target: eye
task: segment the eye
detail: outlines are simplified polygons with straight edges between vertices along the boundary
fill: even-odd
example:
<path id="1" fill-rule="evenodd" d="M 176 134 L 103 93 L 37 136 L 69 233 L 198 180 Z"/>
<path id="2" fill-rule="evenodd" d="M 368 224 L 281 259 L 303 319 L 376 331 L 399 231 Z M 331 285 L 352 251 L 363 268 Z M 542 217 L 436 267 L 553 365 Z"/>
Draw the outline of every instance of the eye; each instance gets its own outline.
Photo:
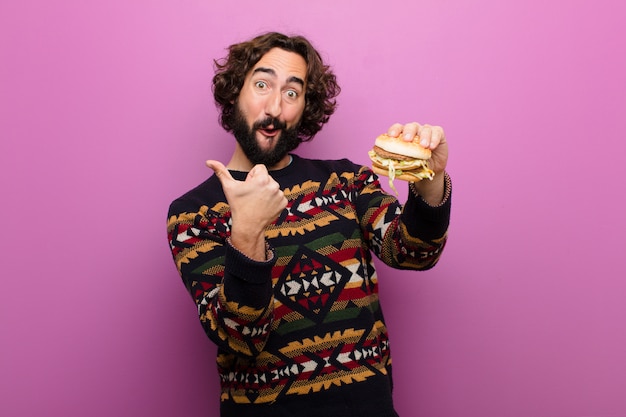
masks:
<path id="1" fill-rule="evenodd" d="M 255 83 L 255 87 L 260 88 L 258 89 L 263 89 L 267 88 L 267 84 L 263 81 L 256 81 Z"/>
<path id="2" fill-rule="evenodd" d="M 287 90 L 286 93 L 287 97 L 291 99 L 295 99 L 298 98 L 299 94 L 297 91 L 293 90 Z"/>

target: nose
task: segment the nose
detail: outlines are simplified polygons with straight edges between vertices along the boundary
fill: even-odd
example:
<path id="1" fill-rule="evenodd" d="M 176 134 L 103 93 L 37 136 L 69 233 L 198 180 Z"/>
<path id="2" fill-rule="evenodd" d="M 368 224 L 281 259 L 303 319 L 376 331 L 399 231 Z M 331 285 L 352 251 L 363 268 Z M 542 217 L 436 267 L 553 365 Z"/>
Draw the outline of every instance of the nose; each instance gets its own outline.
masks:
<path id="1" fill-rule="evenodd" d="M 278 117 L 282 111 L 282 97 L 280 91 L 274 91 L 267 99 L 265 107 L 265 113 L 270 116 L 274 118 Z"/>

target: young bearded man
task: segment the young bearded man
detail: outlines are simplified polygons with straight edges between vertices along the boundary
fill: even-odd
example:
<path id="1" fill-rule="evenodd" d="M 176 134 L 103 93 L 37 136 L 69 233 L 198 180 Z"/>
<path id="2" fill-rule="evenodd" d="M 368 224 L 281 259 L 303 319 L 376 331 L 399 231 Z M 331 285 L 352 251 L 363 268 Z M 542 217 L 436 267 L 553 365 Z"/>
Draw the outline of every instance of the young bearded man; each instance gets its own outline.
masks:
<path id="1" fill-rule="evenodd" d="M 184 283 L 198 307 L 200 321 L 208 337 L 218 346 L 217 363 L 221 386 L 221 416 L 346 416 L 375 417 L 397 416 L 393 406 L 390 346 L 378 295 L 378 278 L 371 254 L 393 268 L 423 270 L 433 267 L 439 260 L 446 241 L 451 202 L 451 181 L 445 170 L 449 149 L 442 128 L 414 123 L 391 125 L 387 134 L 410 141 L 419 136 L 421 145 L 433 152 L 428 166 L 435 174 L 434 179 L 412 182 L 407 200 L 404 204 L 382 190 L 377 176 L 368 168 L 347 160 L 310 160 L 293 153 L 301 142 L 311 140 L 333 114 L 340 89 L 332 72 L 306 38 L 270 32 L 230 47 L 228 57 L 217 62 L 212 91 L 220 111 L 220 124 L 236 138 L 235 150 L 229 162 L 206 161 L 215 175 L 171 203 L 168 218 L 168 235 L 173 257 Z"/>

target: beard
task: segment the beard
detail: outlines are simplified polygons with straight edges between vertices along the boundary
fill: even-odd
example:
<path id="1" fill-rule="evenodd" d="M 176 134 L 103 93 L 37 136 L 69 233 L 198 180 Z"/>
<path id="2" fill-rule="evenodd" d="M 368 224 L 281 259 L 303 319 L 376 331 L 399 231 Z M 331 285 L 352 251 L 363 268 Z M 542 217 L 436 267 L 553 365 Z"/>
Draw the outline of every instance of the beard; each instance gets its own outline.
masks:
<path id="1" fill-rule="evenodd" d="M 251 127 L 248 124 L 240 110 L 238 104 L 235 104 L 233 115 L 232 132 L 247 158 L 255 165 L 262 164 L 268 167 L 272 167 L 282 160 L 289 152 L 297 148 L 302 141 L 299 137 L 298 132 L 298 124 L 291 128 L 286 128 L 286 124 L 276 118 L 269 117 L 263 120 L 255 122 Z M 274 139 L 276 142 L 272 148 L 265 150 L 260 147 L 256 135 L 257 129 L 262 129 L 271 125 L 275 129 L 281 131 L 278 136 Z"/>

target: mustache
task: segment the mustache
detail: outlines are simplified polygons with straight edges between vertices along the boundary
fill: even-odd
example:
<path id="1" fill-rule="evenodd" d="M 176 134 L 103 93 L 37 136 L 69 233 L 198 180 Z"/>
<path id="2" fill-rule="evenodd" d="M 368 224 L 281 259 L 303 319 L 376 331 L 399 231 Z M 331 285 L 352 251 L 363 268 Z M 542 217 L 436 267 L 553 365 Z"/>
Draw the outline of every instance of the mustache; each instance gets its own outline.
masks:
<path id="1" fill-rule="evenodd" d="M 267 117 L 267 118 L 260 121 L 255 122 L 253 126 L 253 129 L 264 129 L 272 125 L 274 130 L 282 130 L 286 128 L 286 123 L 279 120 L 279 119 L 271 117 Z"/>

